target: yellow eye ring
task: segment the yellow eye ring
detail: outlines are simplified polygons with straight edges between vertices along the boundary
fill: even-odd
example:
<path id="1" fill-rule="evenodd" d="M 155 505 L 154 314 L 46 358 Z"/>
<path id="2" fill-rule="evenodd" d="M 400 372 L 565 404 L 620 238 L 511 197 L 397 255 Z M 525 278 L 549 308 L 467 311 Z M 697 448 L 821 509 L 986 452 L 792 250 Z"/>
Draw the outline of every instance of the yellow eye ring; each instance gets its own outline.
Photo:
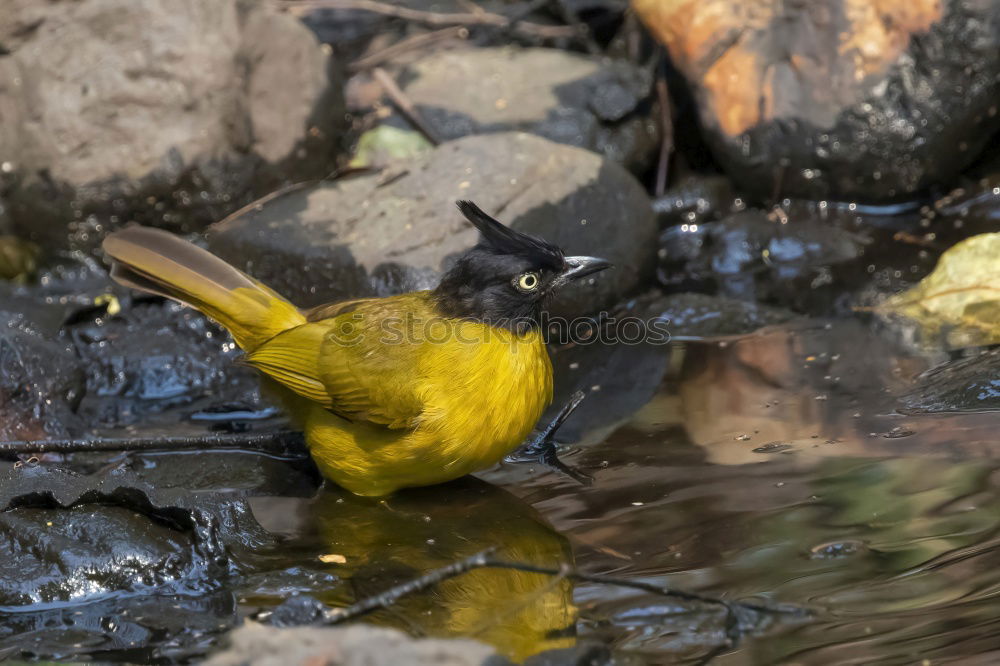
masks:
<path id="1" fill-rule="evenodd" d="M 518 276 L 515 280 L 515 285 L 520 291 L 528 292 L 536 290 L 540 284 L 539 275 L 535 272 L 528 272 Z"/>

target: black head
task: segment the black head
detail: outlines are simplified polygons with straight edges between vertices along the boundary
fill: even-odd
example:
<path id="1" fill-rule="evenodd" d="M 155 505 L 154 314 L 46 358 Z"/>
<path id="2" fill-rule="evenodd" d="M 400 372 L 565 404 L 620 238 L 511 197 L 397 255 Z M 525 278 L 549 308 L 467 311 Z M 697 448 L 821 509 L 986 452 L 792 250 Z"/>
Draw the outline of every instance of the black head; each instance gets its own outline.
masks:
<path id="1" fill-rule="evenodd" d="M 609 262 L 592 257 L 568 257 L 555 245 L 505 226 L 469 201 L 459 201 L 457 205 L 467 220 L 480 231 L 479 243 L 458 257 L 455 264 L 444 276 L 434 292 L 438 307 L 443 315 L 475 320 L 518 331 L 537 326 L 545 298 L 565 283 L 610 267 Z"/>

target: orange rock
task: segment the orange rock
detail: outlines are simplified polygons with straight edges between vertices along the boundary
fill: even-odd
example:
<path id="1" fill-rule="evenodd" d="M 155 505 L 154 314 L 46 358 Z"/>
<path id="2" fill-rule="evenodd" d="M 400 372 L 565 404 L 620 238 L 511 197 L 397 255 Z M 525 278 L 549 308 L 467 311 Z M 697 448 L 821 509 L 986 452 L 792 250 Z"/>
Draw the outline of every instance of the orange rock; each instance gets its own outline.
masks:
<path id="1" fill-rule="evenodd" d="M 782 0 L 631 0 L 635 11 L 658 39 L 666 45 L 676 66 L 700 89 L 705 115 L 727 134 L 733 137 L 765 121 L 800 115 L 803 106 L 827 110 L 822 114 L 831 125 L 838 111 L 860 100 L 873 77 L 881 74 L 905 51 L 913 34 L 927 31 L 942 15 L 941 0 L 832 0 L 805 4 L 785 12 Z"/>

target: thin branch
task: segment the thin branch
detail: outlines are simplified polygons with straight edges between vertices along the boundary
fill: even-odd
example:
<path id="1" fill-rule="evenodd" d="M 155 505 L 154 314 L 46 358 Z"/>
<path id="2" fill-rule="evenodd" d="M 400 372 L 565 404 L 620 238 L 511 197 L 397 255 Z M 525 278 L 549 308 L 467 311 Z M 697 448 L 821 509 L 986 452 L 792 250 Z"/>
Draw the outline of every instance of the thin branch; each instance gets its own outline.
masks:
<path id="1" fill-rule="evenodd" d="M 452 26 L 435 31 L 416 35 L 354 61 L 347 66 L 351 73 L 366 70 L 380 65 L 404 53 L 421 48 L 434 43 L 452 38 L 468 39 L 468 29 L 463 26 Z"/>
<path id="2" fill-rule="evenodd" d="M 393 587 L 379 594 L 369 597 L 347 607 L 330 609 L 324 614 L 323 624 L 339 624 L 395 604 L 402 598 L 411 594 L 423 591 L 442 582 L 476 569 L 495 568 L 562 577 L 570 580 L 608 585 L 633 589 L 657 595 L 723 607 L 731 621 L 735 616 L 735 610 L 739 608 L 760 613 L 787 615 L 802 617 L 808 615 L 808 611 L 798 607 L 773 607 L 743 602 L 734 602 L 639 581 L 599 574 L 584 574 L 569 566 L 549 567 L 492 559 L 495 547 L 478 552 L 471 556 L 434 570 L 420 577 Z"/>
<path id="3" fill-rule="evenodd" d="M 670 156 L 674 149 L 673 140 L 673 127 L 670 98 L 665 73 L 661 62 L 660 70 L 655 85 L 659 109 L 659 118 L 661 129 L 661 141 L 654 194 L 659 197 L 665 193 L 668 180 Z"/>
<path id="4" fill-rule="evenodd" d="M 193 436 L 167 437 L 101 437 L 85 439 L 21 440 L 0 442 L 0 454 L 7 453 L 17 454 L 64 453 L 99 451 L 133 451 L 199 449 L 247 449 L 280 453 L 288 453 L 288 445 L 299 440 L 298 434 L 292 431 L 274 431 L 267 433 L 245 433 L 205 434 Z"/>
<path id="5" fill-rule="evenodd" d="M 364 11 L 430 25 L 445 26 L 451 25 L 480 26 L 489 26 L 511 30 L 531 37 L 548 39 L 571 38 L 578 36 L 577 29 L 572 26 L 552 26 L 521 21 L 514 23 L 507 16 L 489 12 L 442 13 L 418 10 L 370 0 L 287 0 L 276 5 L 298 15 L 314 9 L 335 9 Z"/>
<path id="6" fill-rule="evenodd" d="M 582 21 L 569 5 L 567 0 L 552 0 L 557 11 L 565 23 L 572 27 L 576 32 L 578 37 L 585 47 L 590 55 L 601 55 L 601 50 L 600 46 L 596 41 L 588 25 Z"/>
<path id="7" fill-rule="evenodd" d="M 488 566 L 489 556 L 497 549 L 489 548 L 466 558 L 432 571 L 414 580 L 395 586 L 384 592 L 362 600 L 347 607 L 330 609 L 324 615 L 323 624 L 338 624 L 393 605 L 403 597 L 426 589 L 472 570 Z"/>
<path id="8" fill-rule="evenodd" d="M 514 562 L 499 561 L 487 558 L 485 568 L 499 568 L 550 575 L 561 575 L 570 580 L 634 589 L 661 596 L 670 597 L 712 605 L 722 606 L 730 612 L 735 608 L 741 608 L 761 613 L 801 616 L 809 615 L 807 610 L 797 607 L 773 607 L 747 602 L 734 602 L 676 589 L 663 587 L 649 583 L 600 574 L 588 574 L 582 573 L 571 567 L 552 568 Z"/>
<path id="9" fill-rule="evenodd" d="M 399 87 L 390 75 L 383 68 L 376 67 L 372 72 L 374 78 L 382 87 L 399 111 L 434 145 L 438 145 L 442 142 L 434 130 L 427 124 L 411 101 Z"/>

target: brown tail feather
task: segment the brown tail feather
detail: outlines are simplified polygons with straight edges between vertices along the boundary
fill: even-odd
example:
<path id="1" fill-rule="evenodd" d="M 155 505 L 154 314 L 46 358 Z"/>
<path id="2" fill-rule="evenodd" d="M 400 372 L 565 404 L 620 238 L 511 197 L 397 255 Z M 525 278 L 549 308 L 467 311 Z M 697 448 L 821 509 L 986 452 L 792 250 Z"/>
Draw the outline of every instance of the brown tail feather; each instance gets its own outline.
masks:
<path id="1" fill-rule="evenodd" d="M 133 226 L 109 235 L 103 243 L 104 250 L 115 262 L 111 274 L 116 281 L 128 287 L 174 299 L 195 308 L 216 320 L 230 331 L 242 349 L 251 350 L 280 332 L 305 323 L 305 318 L 291 303 L 216 256 L 172 234 L 156 229 Z"/>

